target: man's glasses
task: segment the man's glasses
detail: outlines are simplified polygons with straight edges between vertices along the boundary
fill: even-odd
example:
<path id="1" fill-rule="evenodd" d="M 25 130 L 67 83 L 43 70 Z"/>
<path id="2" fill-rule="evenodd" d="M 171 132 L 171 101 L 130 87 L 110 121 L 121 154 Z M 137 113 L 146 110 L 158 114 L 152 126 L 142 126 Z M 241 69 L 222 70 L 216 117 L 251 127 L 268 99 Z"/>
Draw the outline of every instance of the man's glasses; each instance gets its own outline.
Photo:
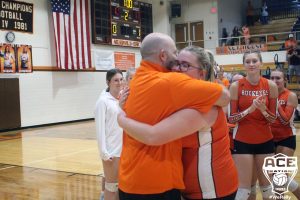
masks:
<path id="1" fill-rule="evenodd" d="M 198 67 L 194 66 L 187 62 L 181 62 L 181 64 L 178 60 L 177 62 L 177 65 L 179 68 L 181 72 L 186 72 L 190 69 L 188 68 L 194 68 L 199 70 L 203 70 L 203 69 L 202 67 Z"/>
<path id="2" fill-rule="evenodd" d="M 278 76 L 271 76 L 270 79 L 273 80 L 280 80 L 282 78 Z"/>

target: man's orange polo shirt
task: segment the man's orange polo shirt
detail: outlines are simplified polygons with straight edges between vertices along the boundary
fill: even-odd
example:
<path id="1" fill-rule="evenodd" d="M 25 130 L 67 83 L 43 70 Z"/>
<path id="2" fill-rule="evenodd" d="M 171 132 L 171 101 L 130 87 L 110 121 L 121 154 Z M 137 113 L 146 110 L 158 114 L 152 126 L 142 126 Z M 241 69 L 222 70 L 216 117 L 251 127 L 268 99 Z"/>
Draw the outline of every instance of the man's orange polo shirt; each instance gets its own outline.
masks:
<path id="1" fill-rule="evenodd" d="M 222 92 L 222 88 L 219 84 L 201 81 L 193 79 L 184 74 L 172 72 L 167 73 L 166 69 L 156 64 L 146 61 L 142 61 L 140 66 L 131 82 L 130 89 L 130 94 L 124 108 L 128 117 L 143 122 L 153 125 L 177 111 L 186 108 L 193 108 L 205 113 L 210 110 L 212 106 L 220 96 Z M 149 146 L 139 142 L 126 134 L 125 131 L 119 170 L 119 188 L 126 193 L 143 194 L 152 194 L 161 193 L 173 189 L 184 189 L 183 176 L 183 171 L 181 158 L 182 152 L 182 147 L 181 140 L 177 140 L 160 146 Z"/>

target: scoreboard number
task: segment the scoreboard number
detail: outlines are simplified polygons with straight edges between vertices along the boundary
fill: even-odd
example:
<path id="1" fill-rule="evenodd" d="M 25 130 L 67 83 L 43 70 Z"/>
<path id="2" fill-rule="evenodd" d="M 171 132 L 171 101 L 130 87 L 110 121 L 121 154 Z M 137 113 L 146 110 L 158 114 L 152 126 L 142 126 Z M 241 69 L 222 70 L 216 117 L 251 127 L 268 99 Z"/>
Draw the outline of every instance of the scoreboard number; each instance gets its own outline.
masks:
<path id="1" fill-rule="evenodd" d="M 123 5 L 128 8 L 132 8 L 133 4 L 132 5 L 132 0 L 124 0 L 124 4 Z"/>
<path id="2" fill-rule="evenodd" d="M 116 24 L 112 24 L 112 33 L 115 34 L 117 33 L 117 28 Z"/>
<path id="3" fill-rule="evenodd" d="M 92 39 L 93 43 L 100 44 L 106 44 L 122 46 L 139 47 L 141 43 L 141 41 L 147 34 L 152 32 L 152 5 L 147 3 L 136 1 L 138 0 L 92 0 L 91 6 L 92 14 Z"/>

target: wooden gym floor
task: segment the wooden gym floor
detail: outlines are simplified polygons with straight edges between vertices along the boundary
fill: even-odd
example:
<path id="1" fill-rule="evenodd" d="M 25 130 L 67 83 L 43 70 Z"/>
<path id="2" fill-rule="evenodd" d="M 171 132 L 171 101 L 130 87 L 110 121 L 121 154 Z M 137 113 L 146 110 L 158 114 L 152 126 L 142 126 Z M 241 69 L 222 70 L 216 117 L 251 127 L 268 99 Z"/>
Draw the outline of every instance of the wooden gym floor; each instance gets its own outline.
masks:
<path id="1" fill-rule="evenodd" d="M 24 200 L 45 199 L 99 199 L 101 188 L 101 179 L 99 175 L 103 173 L 102 166 L 99 156 L 95 130 L 95 126 L 93 121 L 82 122 L 60 125 L 50 126 L 41 128 L 27 129 L 20 131 L 4 132 L 0 134 L 0 200 L 20 199 Z"/>
<path id="2" fill-rule="evenodd" d="M 100 176 L 103 172 L 102 165 L 98 153 L 98 148 L 96 139 L 95 126 L 94 121 L 88 121 L 52 126 L 0 133 L 0 200 L 16 200 L 20 199 L 24 200 L 45 199 L 87 199 L 85 200 L 99 199 L 101 188 L 101 180 Z M 300 137 L 297 135 L 297 146 L 299 147 L 300 141 Z M 300 150 L 296 150 L 296 156 L 300 158 Z M 297 133 L 300 133 L 300 124 L 297 124 Z M 298 172 L 296 179 L 299 183 L 300 177 Z M 257 199 L 261 199 L 260 194 Z"/>

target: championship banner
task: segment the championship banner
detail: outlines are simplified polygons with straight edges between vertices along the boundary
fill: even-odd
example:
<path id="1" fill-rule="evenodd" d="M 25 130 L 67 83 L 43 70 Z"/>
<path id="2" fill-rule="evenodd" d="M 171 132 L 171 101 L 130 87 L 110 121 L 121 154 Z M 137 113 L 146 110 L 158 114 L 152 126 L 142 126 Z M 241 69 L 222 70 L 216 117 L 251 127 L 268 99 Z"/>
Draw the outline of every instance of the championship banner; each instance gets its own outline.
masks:
<path id="1" fill-rule="evenodd" d="M 33 71 L 32 62 L 32 47 L 29 45 L 24 45 L 4 44 L 0 44 L 0 73 L 17 73 L 15 72 L 24 73 L 29 73 Z"/>
<path id="2" fill-rule="evenodd" d="M 29 33 L 33 33 L 33 5 L 32 3 L 28 3 L 16 1 L 6 0 L 0 0 L 0 29 L 25 32 Z"/>
<path id="3" fill-rule="evenodd" d="M 227 46 L 217 47 L 216 50 L 216 54 L 220 55 L 233 54 L 242 54 L 248 51 L 254 50 L 261 51 L 267 51 L 267 45 L 263 44 L 252 44 L 248 45 L 243 45 L 231 46 Z"/>

